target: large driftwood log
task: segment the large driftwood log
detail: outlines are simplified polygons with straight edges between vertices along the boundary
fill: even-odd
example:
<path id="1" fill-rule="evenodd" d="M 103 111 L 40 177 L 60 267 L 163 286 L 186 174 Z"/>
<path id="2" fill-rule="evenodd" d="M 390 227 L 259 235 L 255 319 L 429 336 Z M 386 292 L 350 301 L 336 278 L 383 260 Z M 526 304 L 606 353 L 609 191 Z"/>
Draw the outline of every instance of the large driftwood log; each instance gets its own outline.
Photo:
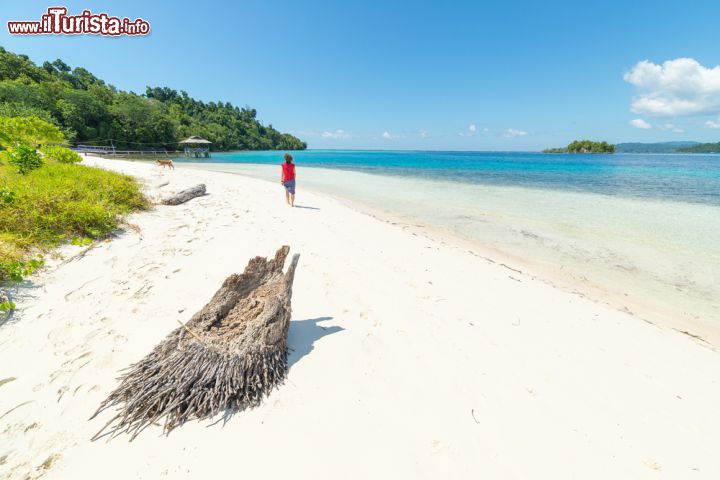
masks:
<path id="1" fill-rule="evenodd" d="M 161 203 L 164 205 L 178 205 L 186 202 L 196 197 L 202 196 L 206 194 L 206 188 L 205 184 L 199 184 L 181 191 L 162 200 Z"/>
<path id="2" fill-rule="evenodd" d="M 168 432 L 188 419 L 209 417 L 227 409 L 236 410 L 259 405 L 264 396 L 284 380 L 287 368 L 287 337 L 290 323 L 292 286 L 299 255 L 294 255 L 286 273 L 282 271 L 290 247 L 282 246 L 272 260 L 256 257 L 250 260 L 243 274 L 228 277 L 210 301 L 185 324 L 175 330 L 148 355 L 122 376 L 120 385 L 102 404 L 93 416 L 114 405 L 122 405 L 117 413 L 92 440 L 98 438 L 107 428 L 110 435 L 128 432 L 134 438 L 147 426 L 165 417 L 164 431 Z"/>

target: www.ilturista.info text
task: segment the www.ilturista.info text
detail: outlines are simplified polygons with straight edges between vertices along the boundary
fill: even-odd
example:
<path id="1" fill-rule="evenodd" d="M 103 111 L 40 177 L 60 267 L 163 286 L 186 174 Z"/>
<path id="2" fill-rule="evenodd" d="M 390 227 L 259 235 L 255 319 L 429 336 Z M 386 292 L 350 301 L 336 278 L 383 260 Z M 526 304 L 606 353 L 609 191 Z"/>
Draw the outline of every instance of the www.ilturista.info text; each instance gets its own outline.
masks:
<path id="1" fill-rule="evenodd" d="M 39 21 L 7 21 L 9 34 L 29 35 L 38 34 L 89 34 L 113 36 L 128 35 L 147 35 L 150 31 L 150 23 L 141 18 L 133 20 L 111 16 L 105 13 L 94 14 L 87 10 L 78 15 L 67 15 L 67 7 L 50 7 Z"/>

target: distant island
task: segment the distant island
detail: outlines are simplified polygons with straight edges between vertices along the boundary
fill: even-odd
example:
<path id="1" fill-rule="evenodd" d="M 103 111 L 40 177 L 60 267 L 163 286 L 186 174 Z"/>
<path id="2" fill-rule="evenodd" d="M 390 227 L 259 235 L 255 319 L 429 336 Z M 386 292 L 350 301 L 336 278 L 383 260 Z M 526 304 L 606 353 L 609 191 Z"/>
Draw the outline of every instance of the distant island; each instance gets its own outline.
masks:
<path id="1" fill-rule="evenodd" d="M 543 153 L 615 153 L 615 146 L 604 141 L 598 142 L 587 140 L 577 140 L 570 143 L 567 147 L 561 148 L 550 148 L 543 150 Z"/>
<path id="2" fill-rule="evenodd" d="M 676 152 L 681 153 L 720 153 L 720 142 L 715 143 L 707 143 L 697 144 L 689 146 L 685 146 L 677 149 Z"/>
<path id="3" fill-rule="evenodd" d="M 669 142 L 649 143 L 620 143 L 616 145 L 616 152 L 621 153 L 656 153 L 660 154 L 665 153 L 720 153 L 720 142 L 716 143 L 702 143 L 695 141 L 673 141 Z"/>
<path id="4" fill-rule="evenodd" d="M 616 144 L 616 153 L 676 153 L 681 151 L 686 148 L 700 145 L 700 142 L 690 141 L 671 141 L 667 142 L 647 143 L 620 143 Z"/>
<path id="5" fill-rule="evenodd" d="M 575 140 L 566 147 L 562 148 L 550 148 L 543 150 L 543 153 L 655 153 L 659 154 L 668 153 L 720 153 L 720 142 L 714 143 L 702 143 L 695 141 L 676 141 L 649 143 L 630 142 L 626 143 L 610 144 L 604 141 L 600 142 L 596 142 L 588 140 Z"/>

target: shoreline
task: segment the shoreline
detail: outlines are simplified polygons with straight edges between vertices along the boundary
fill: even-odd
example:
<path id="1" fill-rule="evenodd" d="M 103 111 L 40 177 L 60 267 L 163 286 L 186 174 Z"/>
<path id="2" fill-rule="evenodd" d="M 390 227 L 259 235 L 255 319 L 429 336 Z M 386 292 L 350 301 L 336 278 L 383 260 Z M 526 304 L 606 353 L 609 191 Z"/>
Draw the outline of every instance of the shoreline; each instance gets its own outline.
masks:
<path id="1" fill-rule="evenodd" d="M 17 317 L 0 328 L 0 476 L 10 478 L 201 478 L 236 471 L 240 464 L 247 475 L 335 478 L 467 478 L 471 477 L 636 478 L 715 478 L 720 472 L 720 462 L 713 447 L 720 441 L 720 419 L 714 414 L 720 398 L 720 354 L 669 328 L 659 327 L 467 252 L 462 245 L 450 244 L 358 212 L 330 196 L 307 191 L 296 210 L 285 206 L 279 185 L 239 175 L 177 167 L 173 172 L 145 163 L 88 158 L 87 163 L 139 176 L 152 199 L 203 181 L 210 194 L 176 207 L 160 206 L 129 217 L 123 230 L 63 265 L 40 273 L 22 292 Z M 143 357 L 167 334 L 203 306 L 228 274 L 242 270 L 250 256 L 271 254 L 283 242 L 301 256 L 294 287 L 288 380 L 257 408 L 213 421 L 189 422 L 165 437 L 153 426 L 129 444 L 126 438 L 89 442 L 111 413 L 91 421 L 86 420 L 115 386 L 118 372 Z"/>
<path id="2" fill-rule="evenodd" d="M 710 315 L 710 306 L 697 312 L 688 312 L 685 305 L 672 305 L 657 302 L 658 292 L 644 291 L 645 296 L 638 295 L 638 291 L 626 290 L 628 283 L 622 288 L 602 277 L 602 272 L 575 272 L 571 275 L 563 272 L 564 265 L 558 265 L 553 262 L 563 259 L 550 257 L 532 257 L 529 252 L 514 251 L 502 245 L 496 246 L 459 230 L 437 225 L 418 214 L 410 214 L 360 200 L 351 196 L 310 185 L 304 185 L 303 190 L 330 197 L 354 210 L 393 225 L 399 225 L 413 233 L 466 250 L 490 262 L 505 265 L 511 270 L 525 272 L 535 279 L 545 282 L 568 293 L 579 295 L 622 312 L 632 315 L 643 321 L 676 330 L 700 342 L 709 348 L 717 350 L 720 345 L 720 328 L 714 321 L 719 320 Z M 234 164 L 193 163 L 189 162 L 186 167 L 211 172 L 218 172 L 269 181 L 259 174 L 232 170 L 227 167 Z M 667 202 L 670 208 L 674 205 L 667 199 L 625 198 L 624 201 L 650 205 Z M 382 178 L 384 175 L 365 172 L 349 171 L 349 175 L 368 175 Z M 542 190 L 519 186 L 513 189 L 542 193 Z M 603 194 L 571 192 L 571 195 L 586 195 L 603 197 Z M 251 167 L 267 168 L 265 164 L 250 164 Z M 713 208 L 703 204 L 691 204 L 699 208 Z M 307 167 L 322 171 L 330 171 L 321 167 Z M 609 284 L 616 288 L 612 291 L 608 289 Z M 716 306 L 712 313 L 719 313 Z M 628 274 L 626 282 L 632 280 Z M 362 177 L 357 181 L 362 184 Z"/>

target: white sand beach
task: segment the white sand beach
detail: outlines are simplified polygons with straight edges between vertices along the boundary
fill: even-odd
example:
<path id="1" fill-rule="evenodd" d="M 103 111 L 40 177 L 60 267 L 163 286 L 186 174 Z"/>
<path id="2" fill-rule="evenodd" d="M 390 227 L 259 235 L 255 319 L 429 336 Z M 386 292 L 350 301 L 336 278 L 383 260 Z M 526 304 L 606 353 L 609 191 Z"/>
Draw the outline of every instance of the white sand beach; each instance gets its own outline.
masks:
<path id="1" fill-rule="evenodd" d="M 715 347 L 662 324 L 651 323 L 578 294 L 562 290 L 513 265 L 472 252 L 459 243 L 424 235 L 410 226 L 380 220 L 357 211 L 329 196 L 299 189 L 296 209 L 285 205 L 280 184 L 236 175 L 178 167 L 172 172 L 149 163 L 86 158 L 85 163 L 139 176 L 153 199 L 200 182 L 207 184 L 208 195 L 179 206 L 160 206 L 131 216 L 120 233 L 89 248 L 68 247 L 15 296 L 19 310 L 0 330 L 0 479 L 297 478 L 554 478 L 661 478 L 720 479 L 720 354 Z M 287 381 L 258 408 L 210 421 L 188 423 L 164 436 L 160 427 L 147 428 L 133 443 L 126 437 L 90 442 L 112 413 L 88 420 L 116 385 L 119 372 L 144 356 L 171 331 L 202 307 L 230 273 L 241 272 L 252 256 L 270 256 L 284 243 L 301 256 L 293 290 L 293 313 L 289 336 L 290 366 Z"/>

